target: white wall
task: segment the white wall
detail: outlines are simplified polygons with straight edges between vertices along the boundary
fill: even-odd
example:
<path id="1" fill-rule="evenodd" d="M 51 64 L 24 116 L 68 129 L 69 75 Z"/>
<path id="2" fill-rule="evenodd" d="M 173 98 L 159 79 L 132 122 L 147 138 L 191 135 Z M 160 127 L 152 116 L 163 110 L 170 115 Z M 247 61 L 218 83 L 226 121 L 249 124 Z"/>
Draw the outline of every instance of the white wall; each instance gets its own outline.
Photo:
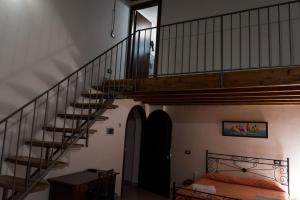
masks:
<path id="1" fill-rule="evenodd" d="M 283 158 L 283 159 L 290 158 L 290 186 L 292 196 L 300 197 L 299 186 L 300 188 L 300 148 L 299 146 L 300 136 L 299 132 L 300 106 L 180 106 L 182 107 L 167 106 L 165 110 L 170 114 L 173 122 L 173 142 L 172 147 L 174 155 L 172 162 L 172 175 L 175 181 L 180 182 L 188 178 L 193 178 L 194 172 L 198 171 L 200 176 L 205 173 L 205 150 L 209 150 L 210 152 L 254 156 L 278 159 Z M 269 139 L 227 137 L 222 136 L 222 120 L 237 120 L 264 121 L 268 122 L 269 130 Z M 191 155 L 185 155 L 185 150 L 191 150 Z"/>
<path id="2" fill-rule="evenodd" d="M 127 36 L 129 12 L 129 8 L 119 1 L 117 1 L 116 31 L 116 39 L 110 38 L 111 18 L 111 14 L 113 3 L 111 0 L 89 0 L 85 1 L 77 0 L 1 0 L 0 5 L 0 88 L 1 93 L 0 102 L 0 118 L 4 117 L 47 89 L 94 57 L 111 47 L 113 43 L 116 43 Z"/>
<path id="3" fill-rule="evenodd" d="M 68 162 L 69 166 L 67 168 L 61 169 L 53 170 L 47 175 L 46 179 L 85 170 L 89 168 L 104 169 L 114 169 L 115 171 L 120 173 L 117 177 L 116 187 L 116 191 L 119 195 L 121 192 L 121 185 L 123 162 L 123 155 L 125 135 L 126 121 L 130 111 L 132 107 L 139 104 L 131 100 L 118 100 L 114 103 L 120 107 L 114 110 L 109 110 L 105 112 L 104 116 L 109 117 L 109 120 L 102 122 L 96 122 L 90 129 L 96 129 L 98 132 L 90 136 L 89 146 L 80 150 L 72 150 L 61 160 Z M 49 193 L 49 189 L 43 192 L 35 193 L 30 195 L 25 199 L 30 200 L 47 200 Z M 114 128 L 114 135 L 106 135 L 106 128 Z"/>

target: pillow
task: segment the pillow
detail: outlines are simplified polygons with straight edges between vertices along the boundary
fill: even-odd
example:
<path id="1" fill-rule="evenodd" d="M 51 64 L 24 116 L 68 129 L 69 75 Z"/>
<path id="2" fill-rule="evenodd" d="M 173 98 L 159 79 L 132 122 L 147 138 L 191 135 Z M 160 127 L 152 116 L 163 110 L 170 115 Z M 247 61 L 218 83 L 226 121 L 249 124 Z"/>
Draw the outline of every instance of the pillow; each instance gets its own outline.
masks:
<path id="1" fill-rule="evenodd" d="M 195 191 L 207 193 L 212 194 L 216 194 L 216 191 L 215 186 L 204 185 L 196 184 L 192 184 L 192 189 Z"/>
<path id="2" fill-rule="evenodd" d="M 214 180 L 227 183 L 237 184 L 249 186 L 266 189 L 284 192 L 286 192 L 285 188 L 281 184 L 277 182 L 272 180 L 260 179 L 254 178 L 242 177 L 227 175 L 219 173 L 210 173 L 206 175 L 206 178 L 213 180 Z"/>
<path id="3" fill-rule="evenodd" d="M 254 200 L 278 200 L 280 199 L 276 199 L 268 197 L 260 196 L 256 196 L 256 199 Z"/>

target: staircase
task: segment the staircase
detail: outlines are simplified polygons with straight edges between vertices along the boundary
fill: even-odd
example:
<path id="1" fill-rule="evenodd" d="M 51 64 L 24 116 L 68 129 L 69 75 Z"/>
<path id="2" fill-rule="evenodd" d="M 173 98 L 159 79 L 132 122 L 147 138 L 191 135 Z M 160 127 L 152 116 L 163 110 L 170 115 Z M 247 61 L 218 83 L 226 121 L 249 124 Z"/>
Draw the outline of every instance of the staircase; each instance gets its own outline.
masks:
<path id="1" fill-rule="evenodd" d="M 0 147 L 2 147 L 0 165 L 1 169 L 0 182 L 0 188 L 2 188 L 2 200 L 16 200 L 23 199 L 30 193 L 41 191 L 48 188 L 48 183 L 43 179 L 52 169 L 61 169 L 67 167 L 68 163 L 60 161 L 66 152 L 75 149 L 80 149 L 89 145 L 89 139 L 92 135 L 97 134 L 97 130 L 92 130 L 91 127 L 97 121 L 105 121 L 109 119 L 104 114 L 106 110 L 119 108 L 114 103 L 115 99 L 123 98 L 122 93 L 125 91 L 132 91 L 133 87 L 132 82 L 125 79 L 125 61 L 126 53 L 120 49 L 126 48 L 128 38 L 126 38 L 104 53 L 94 59 L 61 81 L 57 84 L 22 107 L 1 121 L 0 122 Z"/>
<path id="2" fill-rule="evenodd" d="M 0 185 L 3 189 L 2 199 L 24 199 L 29 192 L 36 192 L 44 190 L 48 187 L 48 183 L 42 178 L 52 169 L 60 169 L 68 166 L 68 163 L 59 161 L 66 151 L 73 149 L 79 149 L 85 146 L 79 143 L 83 139 L 87 148 L 90 135 L 97 133 L 97 130 L 91 130 L 90 128 L 95 121 L 104 121 L 109 119 L 102 115 L 106 110 L 119 108 L 118 106 L 113 104 L 114 99 L 119 96 L 115 94 L 111 96 L 111 92 L 116 92 L 111 88 L 104 91 L 94 90 L 94 92 L 86 93 L 81 93 L 85 101 L 83 102 L 71 102 L 70 106 L 74 107 L 74 112 L 65 112 L 57 113 L 55 118 L 59 118 L 65 122 L 69 120 L 72 125 L 71 127 L 66 127 L 66 123 L 61 126 L 56 124 L 59 119 L 54 119 L 54 124 L 50 125 L 46 125 L 42 127 L 42 139 L 34 139 L 33 136 L 24 143 L 30 150 L 27 156 L 20 155 L 17 148 L 16 154 L 13 154 L 4 158 L 5 162 L 15 167 L 13 175 L 0 175 Z M 16 175 L 17 166 L 24 166 L 26 170 L 26 177 L 19 177 Z M 33 156 L 31 152 L 34 149 L 40 149 L 41 153 L 40 157 Z M 53 140 L 45 140 L 45 134 L 47 133 L 53 134 Z M 61 138 L 58 140 L 54 138 Z M 18 142 L 20 139 L 18 136 Z"/>

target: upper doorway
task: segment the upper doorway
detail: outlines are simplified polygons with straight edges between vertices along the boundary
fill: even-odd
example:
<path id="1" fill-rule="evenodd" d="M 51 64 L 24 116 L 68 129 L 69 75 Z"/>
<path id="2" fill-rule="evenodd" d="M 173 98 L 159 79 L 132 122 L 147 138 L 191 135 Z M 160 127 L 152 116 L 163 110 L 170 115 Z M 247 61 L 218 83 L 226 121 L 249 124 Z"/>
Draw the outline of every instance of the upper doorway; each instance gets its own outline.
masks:
<path id="1" fill-rule="evenodd" d="M 158 52 L 158 40 L 159 32 L 156 27 L 160 26 L 161 6 L 161 0 L 157 1 L 152 1 L 132 6 L 131 9 L 131 14 L 129 26 L 130 34 L 133 34 L 132 38 L 131 38 L 129 47 L 129 51 L 131 55 L 129 60 L 127 73 L 128 79 L 133 77 L 138 78 L 143 78 L 156 75 L 156 59 Z"/>

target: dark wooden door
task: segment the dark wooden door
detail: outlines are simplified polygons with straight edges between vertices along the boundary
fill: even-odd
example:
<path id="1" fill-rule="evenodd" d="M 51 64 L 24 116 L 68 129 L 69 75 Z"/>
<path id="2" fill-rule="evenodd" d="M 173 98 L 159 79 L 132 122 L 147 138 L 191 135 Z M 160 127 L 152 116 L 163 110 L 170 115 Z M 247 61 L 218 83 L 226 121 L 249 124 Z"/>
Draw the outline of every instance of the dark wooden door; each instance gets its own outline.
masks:
<path id="1" fill-rule="evenodd" d="M 134 74 L 139 78 L 146 77 L 149 75 L 150 55 L 151 34 L 151 30 L 146 30 L 138 32 L 135 35 L 134 51 L 133 66 Z M 148 20 L 140 13 L 137 11 L 135 15 L 135 31 L 150 28 L 152 27 L 152 23 Z"/>
<path id="2" fill-rule="evenodd" d="M 167 197 L 169 197 L 170 189 L 170 176 L 171 160 L 170 156 L 171 144 L 172 126 L 172 122 L 169 116 L 166 112 L 160 110 L 152 112 L 146 121 L 145 126 L 142 137 L 141 146 L 139 180 L 139 186 L 147 190 L 160 195 Z"/>

